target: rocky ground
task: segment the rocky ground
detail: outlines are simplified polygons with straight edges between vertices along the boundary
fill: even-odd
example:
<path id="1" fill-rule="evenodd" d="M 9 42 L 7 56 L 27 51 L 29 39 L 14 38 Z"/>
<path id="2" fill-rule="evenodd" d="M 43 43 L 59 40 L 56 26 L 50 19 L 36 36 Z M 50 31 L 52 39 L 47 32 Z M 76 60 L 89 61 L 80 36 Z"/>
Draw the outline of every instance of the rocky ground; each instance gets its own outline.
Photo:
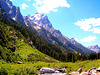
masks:
<path id="1" fill-rule="evenodd" d="M 76 72 L 69 73 L 68 75 L 100 75 L 100 66 L 99 68 L 95 69 L 97 68 L 92 68 L 87 71 L 87 70 L 82 71 L 82 68 L 81 68 Z"/>

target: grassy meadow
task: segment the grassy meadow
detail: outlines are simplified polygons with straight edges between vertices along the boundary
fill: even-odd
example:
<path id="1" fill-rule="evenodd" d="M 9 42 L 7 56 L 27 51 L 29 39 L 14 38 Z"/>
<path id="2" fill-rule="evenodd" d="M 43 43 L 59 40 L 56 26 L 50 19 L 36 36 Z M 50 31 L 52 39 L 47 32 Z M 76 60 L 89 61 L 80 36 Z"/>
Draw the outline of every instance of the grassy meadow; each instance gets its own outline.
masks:
<path id="1" fill-rule="evenodd" d="M 88 60 L 90 61 L 86 60 L 88 61 L 81 61 L 83 62 L 79 61 L 75 63 L 67 62 L 62 62 L 58 63 L 54 62 L 56 63 L 42 62 L 40 61 L 36 62 L 38 61 L 31 62 L 27 62 L 22 64 L 10 63 L 6 63 L 5 61 L 1 60 L 0 61 L 0 71 L 1 75 L 5 74 L 12 75 L 16 75 L 14 74 L 19 75 L 38 75 L 39 71 L 40 68 L 45 67 L 50 67 L 48 68 L 55 67 L 63 67 L 64 68 L 65 67 L 67 71 L 67 75 L 69 72 L 77 71 L 80 67 L 81 68 L 84 70 L 89 70 L 91 68 L 96 67 L 96 68 L 100 67 L 100 62 L 99 64 L 100 60 L 96 60 L 92 61 Z"/>
<path id="2" fill-rule="evenodd" d="M 67 74 L 70 72 L 76 71 L 80 68 L 82 68 L 84 70 L 88 70 L 94 67 L 98 68 L 99 66 L 100 68 L 100 60 L 95 60 L 91 61 L 93 60 L 82 61 L 78 61 L 74 63 L 70 62 L 61 62 L 52 58 L 53 57 L 49 57 L 49 56 L 44 54 L 39 51 L 34 47 L 33 48 L 29 45 L 25 43 L 18 40 L 16 40 L 16 51 L 14 53 L 20 56 L 20 60 L 18 60 L 24 63 L 22 64 L 18 64 L 15 62 L 8 62 L 2 59 L 0 59 L 0 75 L 38 75 L 39 73 L 39 69 L 43 67 L 50 67 L 48 68 L 57 67 L 61 67 L 66 68 L 67 72 Z"/>

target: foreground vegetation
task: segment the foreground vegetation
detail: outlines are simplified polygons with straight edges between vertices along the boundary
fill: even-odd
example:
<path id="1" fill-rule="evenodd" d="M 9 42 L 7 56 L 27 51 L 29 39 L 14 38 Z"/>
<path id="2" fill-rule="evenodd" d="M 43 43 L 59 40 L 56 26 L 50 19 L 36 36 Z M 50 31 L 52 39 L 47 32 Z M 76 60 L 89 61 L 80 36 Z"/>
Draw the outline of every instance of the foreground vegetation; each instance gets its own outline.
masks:
<path id="1" fill-rule="evenodd" d="M 4 60 L 0 60 L 0 75 L 8 74 L 9 75 L 16 75 L 14 74 L 19 75 L 29 75 L 27 74 L 34 75 L 38 75 L 39 71 L 40 68 L 45 67 L 51 67 L 49 68 L 54 67 L 65 67 L 67 71 L 67 75 L 69 72 L 76 71 L 80 68 L 82 68 L 84 70 L 89 70 L 91 68 L 96 67 L 96 68 L 100 67 L 100 62 L 99 64 L 100 60 L 96 60 L 92 61 L 91 60 L 83 61 L 79 61 L 75 63 L 68 62 L 54 63 L 38 62 L 40 61 L 36 62 L 27 62 L 23 64 L 8 63 L 7 64 Z"/>

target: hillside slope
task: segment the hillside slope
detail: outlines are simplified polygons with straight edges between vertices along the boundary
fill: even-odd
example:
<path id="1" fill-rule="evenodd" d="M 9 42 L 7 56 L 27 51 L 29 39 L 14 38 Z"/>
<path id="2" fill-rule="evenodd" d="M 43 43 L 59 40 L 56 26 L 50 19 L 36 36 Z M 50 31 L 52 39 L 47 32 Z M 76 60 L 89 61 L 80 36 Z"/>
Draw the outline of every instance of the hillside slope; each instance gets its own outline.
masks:
<path id="1" fill-rule="evenodd" d="M 58 62 L 58 61 L 42 53 L 34 47 L 33 49 L 30 45 L 29 45 L 25 43 L 18 40 L 16 40 L 16 45 L 17 49 L 16 49 L 15 53 L 20 55 L 23 60 L 32 61 L 30 62 L 38 61 L 51 62 Z"/>
<path id="2" fill-rule="evenodd" d="M 6 61 L 14 62 L 21 61 L 25 62 L 29 61 L 34 62 L 32 61 L 37 61 L 52 62 L 58 62 L 58 61 L 42 53 L 38 50 L 37 50 L 33 44 L 31 47 L 27 39 L 25 39 L 25 37 L 18 31 L 12 27 L 1 22 L 0 23 L 0 58 L 4 59 Z"/>

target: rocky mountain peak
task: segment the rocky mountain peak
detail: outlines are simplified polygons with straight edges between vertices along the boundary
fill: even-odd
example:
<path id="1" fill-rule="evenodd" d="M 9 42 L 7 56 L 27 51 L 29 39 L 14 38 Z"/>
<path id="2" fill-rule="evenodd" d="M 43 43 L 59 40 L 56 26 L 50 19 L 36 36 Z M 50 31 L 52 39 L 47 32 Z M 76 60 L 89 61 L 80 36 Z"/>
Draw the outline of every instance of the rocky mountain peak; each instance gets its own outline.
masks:
<path id="1" fill-rule="evenodd" d="M 71 43 L 75 44 L 79 43 L 73 38 L 71 38 L 70 41 Z"/>
<path id="2" fill-rule="evenodd" d="M 32 15 L 27 15 L 28 18 L 34 23 L 42 27 L 47 30 L 51 30 L 49 29 L 52 28 L 52 25 L 49 20 L 47 16 L 43 14 L 37 13 L 35 13 L 35 14 L 31 16 Z"/>
<path id="3" fill-rule="evenodd" d="M 91 49 L 99 48 L 99 46 L 97 45 L 92 45 L 94 46 L 90 46 L 87 48 L 93 48 Z"/>
<path id="4" fill-rule="evenodd" d="M 100 47 L 97 45 L 93 46 L 96 47 Z"/>
<path id="5" fill-rule="evenodd" d="M 69 39 L 72 41 L 77 41 L 73 38 Z"/>
<path id="6" fill-rule="evenodd" d="M 87 48 L 92 50 L 96 52 L 96 53 L 100 52 L 100 47 L 98 45 L 95 45 L 91 46 L 87 47 Z"/>
<path id="7" fill-rule="evenodd" d="M 43 18 L 48 19 L 47 15 L 41 14 L 39 13 L 35 13 L 35 14 L 31 16 L 32 15 L 27 15 L 32 21 L 36 20 L 34 21 L 40 20 L 42 20 L 45 19 Z"/>

